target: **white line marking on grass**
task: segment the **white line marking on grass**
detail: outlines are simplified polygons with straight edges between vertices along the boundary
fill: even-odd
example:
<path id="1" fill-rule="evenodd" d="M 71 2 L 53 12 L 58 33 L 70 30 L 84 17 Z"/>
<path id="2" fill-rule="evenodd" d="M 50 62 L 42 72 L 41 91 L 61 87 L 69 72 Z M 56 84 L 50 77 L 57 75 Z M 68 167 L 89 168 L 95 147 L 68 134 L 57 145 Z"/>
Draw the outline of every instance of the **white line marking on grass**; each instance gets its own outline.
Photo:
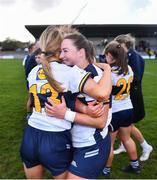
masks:
<path id="1" fill-rule="evenodd" d="M 157 74 L 149 72 L 144 72 L 144 74 L 157 77 Z"/>

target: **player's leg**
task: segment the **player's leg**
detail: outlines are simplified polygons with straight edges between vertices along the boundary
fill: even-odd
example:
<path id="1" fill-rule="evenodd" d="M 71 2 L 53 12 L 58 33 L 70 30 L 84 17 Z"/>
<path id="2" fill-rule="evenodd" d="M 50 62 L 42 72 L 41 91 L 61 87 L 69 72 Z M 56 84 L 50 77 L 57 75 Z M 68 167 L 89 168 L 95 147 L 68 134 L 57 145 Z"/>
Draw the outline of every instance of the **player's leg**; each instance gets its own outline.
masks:
<path id="1" fill-rule="evenodd" d="M 150 153 L 152 152 L 153 148 L 152 146 L 148 144 L 148 143 L 144 138 L 142 134 L 138 128 L 134 125 L 132 124 L 131 134 L 139 141 L 142 148 L 142 154 L 140 158 L 141 161 L 145 161 L 149 159 Z"/>
<path id="2" fill-rule="evenodd" d="M 44 169 L 40 162 L 37 153 L 38 155 L 38 147 L 36 143 L 36 142 L 38 138 L 36 130 L 37 132 L 37 130 L 28 125 L 25 129 L 24 135 L 23 137 L 21 146 L 20 151 L 21 158 L 24 165 L 24 170 L 27 178 L 30 179 L 37 178 L 42 178 L 43 176 L 43 171 Z"/>
<path id="3" fill-rule="evenodd" d="M 120 154 L 121 153 L 126 152 L 126 150 L 122 142 L 120 142 L 120 144 L 118 148 L 119 149 L 114 150 L 114 155 Z"/>
<path id="4" fill-rule="evenodd" d="M 140 173 L 140 168 L 138 158 L 137 156 L 136 145 L 132 138 L 130 136 L 131 130 L 131 126 L 127 127 L 121 127 L 119 130 L 120 139 L 121 139 L 123 143 L 128 155 L 130 159 L 130 163 L 129 166 L 125 167 L 123 170 L 126 172 L 131 172 Z"/>
<path id="5" fill-rule="evenodd" d="M 66 179 L 88 179 L 86 178 L 85 178 L 78 176 L 75 175 L 70 172 L 69 171 Z"/>
<path id="6" fill-rule="evenodd" d="M 66 171 L 61 174 L 57 176 L 53 176 L 54 179 L 67 179 L 67 173 L 69 172 Z"/>
<path id="7" fill-rule="evenodd" d="M 31 168 L 27 168 L 24 163 L 24 168 L 25 174 L 27 179 L 42 179 L 44 174 L 44 169 L 42 165 L 38 165 Z"/>
<path id="8" fill-rule="evenodd" d="M 110 133 L 111 139 L 111 148 L 110 152 L 109 157 L 106 164 L 105 165 L 104 169 L 103 170 L 103 175 L 106 177 L 104 178 L 109 178 L 110 176 L 112 164 L 112 162 L 114 158 L 113 148 L 114 146 L 115 141 L 118 131 L 114 131 L 116 132 L 112 132 Z"/>

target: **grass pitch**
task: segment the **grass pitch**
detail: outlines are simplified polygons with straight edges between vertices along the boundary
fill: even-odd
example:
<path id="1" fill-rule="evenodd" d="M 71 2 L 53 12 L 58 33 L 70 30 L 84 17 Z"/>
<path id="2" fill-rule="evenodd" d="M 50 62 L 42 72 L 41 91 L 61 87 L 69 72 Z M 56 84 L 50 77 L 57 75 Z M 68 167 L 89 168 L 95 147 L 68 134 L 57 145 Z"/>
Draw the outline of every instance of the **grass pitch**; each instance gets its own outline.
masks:
<path id="1" fill-rule="evenodd" d="M 26 106 L 27 94 L 26 85 L 23 66 L 22 65 L 22 61 L 18 60 L 0 60 L 0 179 L 21 179 L 25 178 L 23 170 L 23 166 L 20 158 L 19 151 L 23 130 L 26 124 L 25 116 L 26 114 Z M 123 166 L 127 165 L 129 161 L 127 155 L 125 154 L 116 155 L 114 161 L 113 160 L 112 174 L 111 178 L 122 179 L 157 179 L 157 152 L 157 139 L 156 141 L 157 133 L 157 70 L 157 60 L 146 60 L 144 77 L 143 80 L 143 90 L 145 105 L 146 112 L 146 116 L 144 120 L 137 124 L 137 126 L 141 131 L 145 137 L 146 140 L 152 145 L 154 149 L 151 155 L 149 160 L 145 162 L 141 162 L 142 169 L 141 174 L 137 175 L 133 174 L 125 174 L 120 170 Z M 141 155 L 141 149 L 138 142 L 136 142 L 139 156 Z M 45 178 L 51 178 L 51 174 L 50 176 L 47 172 Z M 100 179 L 103 179 L 103 176 L 100 176 Z"/>

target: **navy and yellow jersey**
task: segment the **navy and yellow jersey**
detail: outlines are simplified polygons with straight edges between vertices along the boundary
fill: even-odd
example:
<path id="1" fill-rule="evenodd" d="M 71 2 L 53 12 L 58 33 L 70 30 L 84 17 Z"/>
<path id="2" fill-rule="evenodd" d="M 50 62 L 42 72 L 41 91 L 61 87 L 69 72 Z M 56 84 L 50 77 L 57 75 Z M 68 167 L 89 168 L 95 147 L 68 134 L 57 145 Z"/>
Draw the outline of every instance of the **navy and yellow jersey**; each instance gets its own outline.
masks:
<path id="1" fill-rule="evenodd" d="M 112 111 L 113 113 L 116 112 L 127 109 L 131 109 L 132 108 L 132 104 L 130 98 L 130 90 L 133 79 L 133 72 L 130 66 L 128 66 L 128 73 L 126 75 L 120 74 L 122 75 L 118 75 L 116 69 L 118 68 L 114 66 L 113 66 L 111 70 L 112 70 L 112 75 L 111 73 L 112 79 Z"/>
<path id="2" fill-rule="evenodd" d="M 98 74 L 98 73 L 95 68 L 92 64 L 89 64 L 84 70 L 91 73 L 91 78 L 95 79 L 93 78 L 99 75 Z M 94 99 L 82 93 L 82 95 L 81 93 L 78 97 L 82 103 L 87 104 L 87 102 L 91 101 L 95 100 Z M 88 98 L 90 99 L 87 99 Z"/>
<path id="3" fill-rule="evenodd" d="M 51 62 L 51 66 L 53 75 L 56 80 L 61 83 L 63 88 L 64 88 L 64 92 L 62 93 L 58 93 L 55 89 L 51 87 L 47 80 L 41 65 L 38 65 L 34 68 L 32 70 L 29 74 L 28 78 L 29 86 L 29 91 L 32 97 L 33 103 L 34 109 L 33 107 L 33 112 L 28 122 L 30 126 L 34 127 L 41 130 L 50 131 L 63 131 L 71 128 L 71 123 L 65 120 L 58 119 L 54 117 L 50 117 L 46 115 L 45 110 L 45 102 L 47 101 L 47 97 L 49 97 L 54 103 L 59 104 L 61 103 L 61 97 L 63 94 L 65 98 L 68 105 L 71 109 L 74 109 L 74 101 L 75 95 L 71 95 L 71 93 L 78 93 L 82 88 L 83 90 L 83 85 L 86 81 L 90 75 L 91 74 L 75 66 L 71 68 L 63 64 L 61 64 L 57 62 Z"/>
<path id="4" fill-rule="evenodd" d="M 81 125 L 74 123 L 74 124 L 71 130 L 72 136 L 72 140 L 74 148 L 75 147 L 84 147 L 93 145 L 97 143 L 97 141 L 98 141 L 104 138 L 108 132 L 108 128 L 107 127 L 110 123 L 112 114 L 112 110 L 110 110 L 108 117 L 107 124 L 105 128 L 103 129 L 98 129 L 93 127 Z M 103 73 L 101 69 L 96 66 L 92 64 L 89 64 L 84 70 L 91 73 L 91 77 L 97 82 L 101 79 Z M 86 104 L 90 101 L 96 100 L 86 94 L 82 94 L 84 93 L 80 94 L 78 96 L 81 101 Z"/>
<path id="5" fill-rule="evenodd" d="M 99 81 L 102 75 L 102 70 L 96 66 L 92 64 L 89 64 L 84 70 L 91 73 L 91 78 L 93 78 L 97 83 Z M 87 104 L 87 102 L 91 101 L 95 100 L 94 99 L 84 94 L 78 96 L 81 101 L 85 104 Z M 109 101 L 109 102 L 106 103 L 110 103 L 110 108 L 111 106 L 111 97 Z"/>

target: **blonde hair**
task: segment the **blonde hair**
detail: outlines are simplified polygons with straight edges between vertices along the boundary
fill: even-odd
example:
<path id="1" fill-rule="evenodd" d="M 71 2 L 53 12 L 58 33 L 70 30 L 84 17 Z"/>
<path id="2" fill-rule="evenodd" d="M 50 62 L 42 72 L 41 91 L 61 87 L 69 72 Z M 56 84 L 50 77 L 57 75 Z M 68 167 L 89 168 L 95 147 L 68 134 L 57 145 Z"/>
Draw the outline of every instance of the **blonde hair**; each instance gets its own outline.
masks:
<path id="1" fill-rule="evenodd" d="M 135 37 L 134 37 L 130 34 L 122 34 L 118 36 L 114 39 L 114 40 L 120 43 L 120 44 L 124 43 L 126 45 L 127 49 L 133 48 L 134 50 L 135 46 Z"/>
<path id="2" fill-rule="evenodd" d="M 48 26 L 41 35 L 39 40 L 40 46 L 42 52 L 45 56 L 41 62 L 44 72 L 49 83 L 56 91 L 61 92 L 64 90 L 61 86 L 61 83 L 60 83 L 54 79 L 52 71 L 50 65 L 50 58 L 52 61 L 52 57 L 54 61 L 59 60 L 60 50 L 61 43 L 66 35 L 73 32 L 78 31 L 69 25 L 65 25 L 67 26 Z"/>

